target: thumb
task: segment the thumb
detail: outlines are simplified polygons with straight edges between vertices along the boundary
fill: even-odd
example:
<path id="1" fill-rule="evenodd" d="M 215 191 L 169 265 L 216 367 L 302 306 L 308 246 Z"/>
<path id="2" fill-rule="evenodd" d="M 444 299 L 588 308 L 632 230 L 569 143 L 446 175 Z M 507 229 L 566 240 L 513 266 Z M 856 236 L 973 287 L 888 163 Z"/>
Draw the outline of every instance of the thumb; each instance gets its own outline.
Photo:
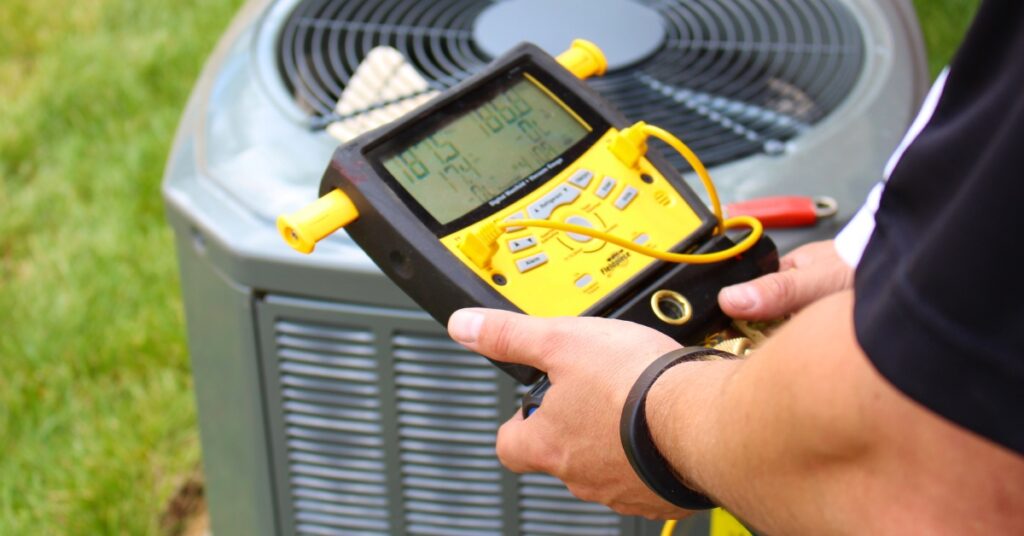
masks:
<path id="1" fill-rule="evenodd" d="M 448 332 L 453 339 L 469 349 L 498 361 L 528 365 L 546 372 L 550 369 L 547 357 L 566 343 L 570 333 L 559 329 L 560 319 L 531 317 L 526 315 L 494 309 L 470 308 L 458 310 L 448 320 Z"/>
<path id="2" fill-rule="evenodd" d="M 779 318 L 798 310 L 828 293 L 831 286 L 829 275 L 813 269 L 792 269 L 766 275 L 748 282 L 724 288 L 719 295 L 719 304 L 725 313 L 734 318 L 753 320 L 765 320 Z"/>

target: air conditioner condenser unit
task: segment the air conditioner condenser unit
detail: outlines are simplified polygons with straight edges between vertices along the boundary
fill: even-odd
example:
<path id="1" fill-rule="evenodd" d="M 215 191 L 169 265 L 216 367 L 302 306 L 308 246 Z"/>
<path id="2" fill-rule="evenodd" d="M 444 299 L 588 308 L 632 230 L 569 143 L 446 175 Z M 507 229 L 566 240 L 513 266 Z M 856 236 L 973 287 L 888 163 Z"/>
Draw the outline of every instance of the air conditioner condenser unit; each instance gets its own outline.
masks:
<path id="1" fill-rule="evenodd" d="M 929 81 L 919 30 L 910 1 L 838 0 L 483 1 L 475 0 L 253 0 L 243 7 L 208 62 L 185 110 L 165 173 L 164 196 L 176 238 L 197 401 L 208 498 L 213 534 L 656 535 L 661 526 L 576 500 L 556 479 L 541 475 L 515 475 L 501 468 L 492 450 L 496 429 L 516 408 L 521 390 L 483 359 L 450 342 L 442 328 L 402 294 L 342 232 L 320 244 L 315 256 L 298 256 L 279 239 L 274 218 L 312 200 L 336 142 L 325 129 L 339 118 L 336 103 L 362 60 L 376 46 L 396 48 L 434 90 L 450 87 L 520 40 L 531 40 L 557 53 L 576 37 L 592 40 L 609 53 L 610 73 L 590 83 L 631 118 L 666 127 L 692 146 L 709 165 L 725 202 L 782 194 L 829 195 L 839 202 L 839 216 L 810 230 L 773 234 L 782 249 L 833 233 L 855 211 L 912 119 Z M 677 534 L 707 534 L 707 517 L 700 515 L 679 528 Z"/>

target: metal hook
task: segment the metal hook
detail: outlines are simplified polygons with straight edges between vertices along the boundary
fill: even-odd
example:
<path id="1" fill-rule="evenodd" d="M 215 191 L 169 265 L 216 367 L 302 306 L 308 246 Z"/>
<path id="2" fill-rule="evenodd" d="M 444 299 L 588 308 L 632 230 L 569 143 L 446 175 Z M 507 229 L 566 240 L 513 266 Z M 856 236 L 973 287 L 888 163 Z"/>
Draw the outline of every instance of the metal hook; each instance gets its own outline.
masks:
<path id="1" fill-rule="evenodd" d="M 813 198 L 815 210 L 815 214 L 818 219 L 827 218 L 837 215 L 838 210 L 838 202 L 834 198 L 827 196 L 819 196 L 814 198 Z"/>

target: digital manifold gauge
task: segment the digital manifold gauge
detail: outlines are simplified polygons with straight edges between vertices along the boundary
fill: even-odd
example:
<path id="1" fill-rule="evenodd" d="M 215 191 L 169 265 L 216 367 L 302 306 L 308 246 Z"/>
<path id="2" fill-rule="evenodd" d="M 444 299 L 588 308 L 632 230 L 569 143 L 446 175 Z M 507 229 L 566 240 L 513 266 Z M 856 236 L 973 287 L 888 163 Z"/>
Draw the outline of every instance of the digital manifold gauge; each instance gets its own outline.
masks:
<path id="1" fill-rule="evenodd" d="M 665 161 L 646 149 L 647 136 L 657 136 L 680 151 L 703 180 L 708 175 L 694 154 L 668 133 L 640 122 L 630 126 L 623 115 L 581 80 L 604 72 L 606 63 L 599 48 L 580 39 L 556 59 L 531 44 L 519 45 L 483 70 L 400 119 L 338 147 L 323 177 L 318 201 L 277 221 L 283 238 L 296 249 L 309 254 L 316 242 L 342 227 L 401 289 L 443 325 L 459 307 L 492 307 L 541 316 L 589 315 L 630 320 L 658 329 L 684 344 L 700 344 L 706 334 L 721 329 L 729 322 L 716 303 L 720 288 L 778 269 L 776 246 L 761 235 L 759 222 L 723 220 L 714 188 L 706 179 L 714 210 L 710 210 Z M 495 363 L 524 385 L 537 381 L 542 373 L 529 367 Z M 754 228 L 735 243 L 723 231 L 738 226 Z"/>

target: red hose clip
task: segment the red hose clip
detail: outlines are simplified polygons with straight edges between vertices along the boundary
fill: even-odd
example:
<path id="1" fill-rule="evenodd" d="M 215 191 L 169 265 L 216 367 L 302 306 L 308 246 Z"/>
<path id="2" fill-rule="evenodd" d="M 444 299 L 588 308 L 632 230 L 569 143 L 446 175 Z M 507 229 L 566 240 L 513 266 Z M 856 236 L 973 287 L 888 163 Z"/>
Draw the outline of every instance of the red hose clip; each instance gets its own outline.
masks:
<path id="1" fill-rule="evenodd" d="M 755 199 L 726 205 L 725 210 L 727 217 L 734 217 L 743 215 L 752 216 L 760 220 L 765 228 L 778 228 L 801 227 L 813 225 L 820 219 L 833 216 L 837 213 L 838 207 L 836 199 L 825 196 L 814 197 L 800 196 L 778 196 Z"/>

